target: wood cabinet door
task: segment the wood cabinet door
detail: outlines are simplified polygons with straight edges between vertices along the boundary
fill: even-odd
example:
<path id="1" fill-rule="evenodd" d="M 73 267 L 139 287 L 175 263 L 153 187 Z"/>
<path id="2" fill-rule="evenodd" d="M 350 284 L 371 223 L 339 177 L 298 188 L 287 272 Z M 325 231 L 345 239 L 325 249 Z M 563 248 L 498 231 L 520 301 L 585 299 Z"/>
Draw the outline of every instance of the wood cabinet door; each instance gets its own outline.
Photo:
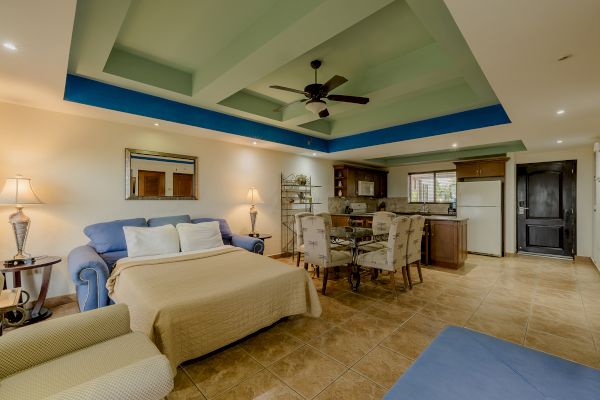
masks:
<path id="1" fill-rule="evenodd" d="M 350 217 L 348 216 L 332 215 L 332 225 L 335 227 L 345 226 L 349 226 L 351 224 L 349 223 Z"/>
<path id="2" fill-rule="evenodd" d="M 194 175 L 190 174 L 177 173 L 173 173 L 173 196 L 178 197 L 193 197 L 193 181 Z"/>
<path id="3" fill-rule="evenodd" d="M 380 176 L 380 193 L 379 197 L 383 198 L 386 197 L 387 197 L 387 180 L 388 174 L 386 173 L 382 173 L 378 176 Z"/>
<path id="4" fill-rule="evenodd" d="M 358 188 L 357 183 L 358 179 L 357 170 L 353 168 L 347 168 L 347 178 L 346 183 L 347 181 L 347 186 L 346 195 L 349 197 L 356 197 L 358 194 Z"/>
<path id="5" fill-rule="evenodd" d="M 463 163 L 455 163 L 456 167 L 456 179 L 469 178 L 474 178 L 479 177 L 479 162 L 465 162 Z"/>
<path id="6" fill-rule="evenodd" d="M 140 170 L 138 172 L 138 186 L 139 184 L 138 195 L 140 197 L 150 197 L 165 196 L 165 172 Z"/>
<path id="7" fill-rule="evenodd" d="M 442 221 L 430 220 L 430 243 L 431 261 L 433 265 L 438 265 L 443 266 L 456 264 L 458 259 L 457 250 L 457 240 L 456 223 L 452 221 Z"/>
<path id="8" fill-rule="evenodd" d="M 505 175 L 505 161 L 481 161 L 477 164 L 479 164 L 479 177 L 500 177 Z"/>

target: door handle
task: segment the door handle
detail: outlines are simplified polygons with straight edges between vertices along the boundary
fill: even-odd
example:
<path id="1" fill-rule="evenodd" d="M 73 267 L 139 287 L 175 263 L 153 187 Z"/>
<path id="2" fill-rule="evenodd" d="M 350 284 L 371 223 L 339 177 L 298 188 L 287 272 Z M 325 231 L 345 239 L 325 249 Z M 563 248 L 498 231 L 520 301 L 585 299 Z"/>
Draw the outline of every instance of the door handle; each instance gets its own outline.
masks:
<path id="1" fill-rule="evenodd" d="M 530 209 L 527 207 L 519 206 L 518 209 L 518 214 L 521 215 L 525 214 L 525 210 L 526 210 Z"/>

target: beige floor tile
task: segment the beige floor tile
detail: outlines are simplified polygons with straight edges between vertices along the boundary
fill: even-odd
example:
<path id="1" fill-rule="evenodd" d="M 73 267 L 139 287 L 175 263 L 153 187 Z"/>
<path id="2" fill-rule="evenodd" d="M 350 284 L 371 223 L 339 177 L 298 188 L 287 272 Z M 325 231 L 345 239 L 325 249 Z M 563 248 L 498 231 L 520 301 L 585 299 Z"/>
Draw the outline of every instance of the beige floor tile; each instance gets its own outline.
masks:
<path id="1" fill-rule="evenodd" d="M 511 309 L 525 313 L 529 313 L 532 303 L 524 297 L 514 297 L 506 294 L 506 293 L 492 292 L 483 300 L 482 305 L 493 305 L 497 306 Z"/>
<path id="2" fill-rule="evenodd" d="M 446 293 L 444 293 L 434 298 L 433 298 L 432 302 L 446 306 L 452 307 L 460 310 L 474 312 L 478 308 L 482 301 L 479 297 L 472 298 L 455 296 L 450 295 Z"/>
<path id="3" fill-rule="evenodd" d="M 422 308 L 428 303 L 428 300 L 414 296 L 409 292 L 399 292 L 396 297 L 392 295 L 380 300 L 381 302 L 399 305 L 400 306 L 405 309 L 415 312 L 419 311 Z"/>
<path id="4" fill-rule="evenodd" d="M 380 299 L 388 296 L 392 293 L 391 290 L 391 286 L 387 288 L 375 285 L 369 284 L 361 284 L 359 287 L 358 293 L 363 296 L 373 299 Z"/>
<path id="5" fill-rule="evenodd" d="M 362 311 L 363 313 L 382 319 L 397 322 L 395 323 L 400 324 L 411 318 L 415 313 L 415 311 L 409 310 L 402 306 L 394 303 L 388 303 L 380 302 L 375 305 L 368 308 Z"/>
<path id="6" fill-rule="evenodd" d="M 177 373 L 174 379 L 174 388 L 172 392 L 167 396 L 167 400 L 204 400 L 206 399 L 197 387 L 196 387 L 183 370 L 182 368 L 178 368 Z"/>
<path id="7" fill-rule="evenodd" d="M 233 347 L 204 359 L 183 367 L 191 379 L 204 395 L 210 399 L 241 382 L 254 374 L 263 368 L 260 364 L 249 356 L 245 351 L 238 347 Z"/>
<path id="8" fill-rule="evenodd" d="M 272 329 L 260 333 L 251 337 L 240 344 L 243 349 L 255 359 L 264 366 L 268 366 L 303 345 L 303 343 L 279 329 Z"/>
<path id="9" fill-rule="evenodd" d="M 565 338 L 576 340 L 582 343 L 589 343 L 593 345 L 593 336 L 591 331 L 583 327 L 568 324 L 555 319 L 550 319 L 539 316 L 535 316 L 530 319 L 528 323 L 528 329 L 551 334 Z"/>
<path id="10" fill-rule="evenodd" d="M 500 322 L 507 322 L 522 325 L 526 324 L 529 317 L 529 310 L 525 311 L 517 308 L 506 306 L 501 306 L 491 303 L 491 304 L 484 301 L 474 314 L 472 318 L 483 317 L 487 319 L 496 320 Z"/>
<path id="11" fill-rule="evenodd" d="M 418 312 L 420 314 L 429 318 L 440 320 L 448 323 L 453 325 L 462 326 L 467 322 L 473 313 L 473 311 L 467 311 L 444 305 L 436 303 L 430 303 Z"/>
<path id="12" fill-rule="evenodd" d="M 384 347 L 378 346 L 354 365 L 352 369 L 367 377 L 384 388 L 389 389 L 402 375 L 412 364 L 411 360 L 396 353 Z"/>
<path id="13" fill-rule="evenodd" d="M 476 313 L 467 323 L 464 327 L 505 340 L 519 344 L 523 344 L 526 330 L 526 322 L 521 323 L 517 323 L 505 320 L 500 320 L 496 318 L 478 315 Z"/>
<path id="14" fill-rule="evenodd" d="M 534 295 L 533 300 L 534 303 L 551 307 L 572 310 L 578 310 L 583 309 L 583 303 L 580 294 L 576 292 L 565 291 L 540 287 L 538 287 Z"/>
<path id="15" fill-rule="evenodd" d="M 322 308 L 322 312 L 321 319 L 323 319 L 334 324 L 338 324 L 347 320 L 358 312 L 358 310 L 347 306 L 340 302 L 334 298 L 330 298 L 326 296 L 322 296 L 320 300 Z"/>
<path id="16" fill-rule="evenodd" d="M 270 366 L 269 370 L 282 380 L 295 391 L 307 398 L 311 398 L 320 392 L 331 383 L 344 373 L 346 369 L 344 365 L 308 346 L 304 346 Z"/>
<path id="17" fill-rule="evenodd" d="M 347 321 L 340 325 L 340 327 L 361 338 L 371 341 L 380 341 L 397 329 L 400 324 L 393 321 L 379 318 L 363 313 L 359 313 Z"/>
<path id="18" fill-rule="evenodd" d="M 250 400 L 254 399 L 267 400 L 300 400 L 303 398 L 296 393 L 270 372 L 266 370 L 264 370 L 249 378 L 249 379 L 239 384 L 230 390 L 217 397 L 217 400 Z"/>
<path id="19" fill-rule="evenodd" d="M 338 400 L 342 399 L 347 400 L 379 400 L 384 396 L 385 392 L 382 388 L 369 380 L 352 371 L 347 371 L 346 373 L 316 397 L 317 400 Z"/>
<path id="20" fill-rule="evenodd" d="M 596 312 L 597 311 L 590 311 L 586 313 L 587 316 L 587 320 L 590 328 L 594 331 L 600 332 L 600 311 Z"/>
<path id="21" fill-rule="evenodd" d="M 477 298 L 483 299 L 489 292 L 491 290 L 488 288 L 476 288 L 455 286 L 451 286 L 446 289 L 445 293 L 451 295 L 460 297 Z"/>
<path id="22" fill-rule="evenodd" d="M 335 326 L 334 328 L 310 342 L 308 344 L 349 367 L 361 358 L 377 345 L 378 340 L 362 337 L 353 333 Z"/>
<path id="23" fill-rule="evenodd" d="M 333 324 L 320 318 L 316 318 L 300 316 L 294 316 L 276 325 L 276 329 L 280 329 L 287 333 L 304 342 L 309 341 L 322 334 L 333 327 Z"/>
<path id="24" fill-rule="evenodd" d="M 543 306 L 541 305 L 533 304 L 531 310 L 531 319 L 540 318 L 557 321 L 566 324 L 577 326 L 585 329 L 589 329 L 588 323 L 586 319 L 586 312 L 579 310 L 568 310 Z"/>
<path id="25" fill-rule="evenodd" d="M 525 344 L 528 347 L 532 348 L 589 366 L 596 367 L 600 361 L 600 354 L 596 349 L 593 343 L 583 342 L 579 340 L 568 339 L 543 332 L 539 332 L 532 329 L 528 329 Z"/>
<path id="26" fill-rule="evenodd" d="M 413 360 L 417 358 L 420 354 L 441 331 L 446 325 L 444 322 L 425 317 L 417 314 L 400 327 L 395 333 L 383 341 L 380 345 L 397 352 Z"/>
<path id="27" fill-rule="evenodd" d="M 361 295 L 362 294 L 351 293 L 347 293 L 337 298 L 339 302 L 351 308 L 358 310 L 363 310 L 378 303 L 375 300 Z"/>

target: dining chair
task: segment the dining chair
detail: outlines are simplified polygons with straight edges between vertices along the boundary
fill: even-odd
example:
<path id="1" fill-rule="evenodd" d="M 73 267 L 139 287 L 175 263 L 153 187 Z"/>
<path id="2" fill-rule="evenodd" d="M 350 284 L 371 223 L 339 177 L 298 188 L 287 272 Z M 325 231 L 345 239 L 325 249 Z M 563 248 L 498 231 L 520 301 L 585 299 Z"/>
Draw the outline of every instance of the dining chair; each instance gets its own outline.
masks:
<path id="1" fill-rule="evenodd" d="M 302 226 L 304 242 L 304 259 L 305 263 L 313 264 L 317 268 L 322 267 L 324 271 L 323 278 L 322 294 L 325 294 L 328 277 L 330 268 L 347 265 L 352 262 L 352 255 L 350 251 L 335 250 L 331 249 L 330 232 L 331 228 L 322 216 L 307 216 L 302 218 Z"/>
<path id="2" fill-rule="evenodd" d="M 387 240 L 376 240 L 376 238 L 388 234 L 392 221 L 397 217 L 394 213 L 386 211 L 378 211 L 373 214 L 372 230 L 375 241 L 370 241 L 363 244 L 359 244 L 360 250 L 365 251 L 374 251 L 382 249 L 387 247 Z"/>
<path id="3" fill-rule="evenodd" d="M 407 265 L 407 245 L 411 221 L 409 217 L 397 217 L 391 222 L 388 238 L 387 247 L 376 251 L 368 252 L 358 255 L 357 260 L 358 265 L 382 270 L 390 272 L 391 282 L 393 289 L 394 295 L 396 295 L 395 273 L 401 271 L 403 278 L 405 290 L 409 288 Z"/>
<path id="4" fill-rule="evenodd" d="M 341 250 L 348 250 L 351 244 L 349 241 L 348 241 L 341 240 L 336 243 L 333 243 L 331 247 L 332 249 Z M 325 222 L 329 227 L 331 229 L 333 226 L 332 218 L 330 213 L 322 212 L 320 213 L 315 213 L 316 216 L 319 216 L 323 218 Z"/>
<path id="5" fill-rule="evenodd" d="M 410 288 L 412 288 L 412 281 L 410 273 L 410 267 L 412 264 L 416 264 L 419 277 L 421 284 L 423 281 L 421 266 L 421 255 L 422 253 L 421 248 L 425 218 L 421 215 L 413 215 L 409 217 L 411 222 L 408 238 L 407 253 L 406 257 L 407 273 Z"/>
<path id="6" fill-rule="evenodd" d="M 294 227 L 296 239 L 296 245 L 298 253 L 296 262 L 296 266 L 299 267 L 301 257 L 304 252 L 304 242 L 302 228 L 302 219 L 307 216 L 312 216 L 312 214 L 308 212 L 301 212 L 294 215 L 295 223 Z"/>

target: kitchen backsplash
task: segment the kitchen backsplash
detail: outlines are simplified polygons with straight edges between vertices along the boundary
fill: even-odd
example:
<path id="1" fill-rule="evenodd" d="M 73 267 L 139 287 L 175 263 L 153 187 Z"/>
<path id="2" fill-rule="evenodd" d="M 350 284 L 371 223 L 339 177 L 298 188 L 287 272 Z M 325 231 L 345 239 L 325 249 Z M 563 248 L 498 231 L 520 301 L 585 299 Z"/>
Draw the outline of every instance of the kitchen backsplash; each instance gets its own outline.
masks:
<path id="1" fill-rule="evenodd" d="M 373 212 L 377 210 L 377 206 L 382 202 L 384 202 L 386 207 L 384 208 L 388 211 L 399 212 L 417 212 L 421 210 L 422 204 L 410 204 L 407 197 L 395 197 L 379 199 L 373 199 L 361 197 L 353 198 L 328 197 L 328 209 L 331 214 L 343 213 L 346 205 L 346 201 L 349 203 L 367 203 L 367 212 Z M 448 214 L 448 204 L 427 204 L 429 212 L 435 214 Z"/>

